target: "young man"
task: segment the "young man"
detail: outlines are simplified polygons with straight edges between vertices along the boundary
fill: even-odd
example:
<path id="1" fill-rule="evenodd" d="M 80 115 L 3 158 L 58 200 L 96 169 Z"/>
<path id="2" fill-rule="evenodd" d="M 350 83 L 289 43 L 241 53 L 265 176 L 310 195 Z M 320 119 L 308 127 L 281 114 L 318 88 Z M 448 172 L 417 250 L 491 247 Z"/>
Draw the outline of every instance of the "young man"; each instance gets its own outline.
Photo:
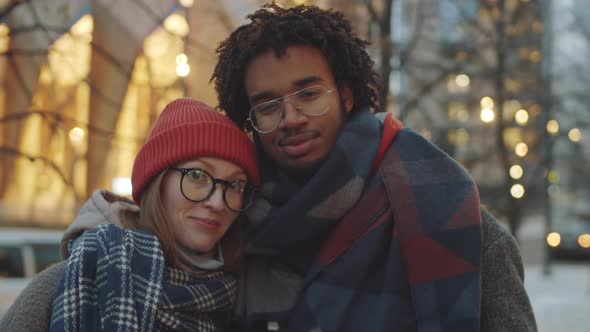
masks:
<path id="1" fill-rule="evenodd" d="M 234 122 L 253 131 L 263 180 L 260 197 L 248 214 L 252 222 L 247 252 L 251 258 L 241 283 L 236 315 L 241 330 L 330 331 L 536 331 L 535 321 L 523 284 L 522 262 L 514 239 L 499 226 L 487 212 L 481 210 L 476 186 L 462 167 L 430 143 L 389 116 L 379 120 L 373 113 L 380 110 L 377 104 L 378 77 L 365 50 L 367 43 L 353 34 L 349 22 L 339 13 L 308 6 L 285 9 L 269 3 L 248 17 L 251 22 L 235 30 L 218 48 L 219 60 L 213 75 L 221 106 Z"/>

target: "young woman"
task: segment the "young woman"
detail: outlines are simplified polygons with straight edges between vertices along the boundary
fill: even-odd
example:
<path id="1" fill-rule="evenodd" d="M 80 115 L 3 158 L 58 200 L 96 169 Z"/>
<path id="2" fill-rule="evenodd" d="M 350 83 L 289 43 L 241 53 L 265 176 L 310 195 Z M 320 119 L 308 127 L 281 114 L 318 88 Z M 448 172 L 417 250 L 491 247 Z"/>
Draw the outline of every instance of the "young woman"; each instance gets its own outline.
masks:
<path id="1" fill-rule="evenodd" d="M 192 99 L 178 99 L 166 106 L 135 159 L 132 175 L 133 199 L 137 206 L 105 191 L 96 192 L 82 209 L 77 219 L 66 233 L 65 257 L 69 257 L 66 263 L 41 275 L 26 288 L 0 323 L 1 330 L 54 331 L 147 331 L 158 330 L 211 331 L 223 330 L 228 324 L 236 293 L 236 272 L 239 268 L 241 245 L 239 214 L 251 203 L 259 178 L 252 142 L 230 120 L 207 105 Z"/>

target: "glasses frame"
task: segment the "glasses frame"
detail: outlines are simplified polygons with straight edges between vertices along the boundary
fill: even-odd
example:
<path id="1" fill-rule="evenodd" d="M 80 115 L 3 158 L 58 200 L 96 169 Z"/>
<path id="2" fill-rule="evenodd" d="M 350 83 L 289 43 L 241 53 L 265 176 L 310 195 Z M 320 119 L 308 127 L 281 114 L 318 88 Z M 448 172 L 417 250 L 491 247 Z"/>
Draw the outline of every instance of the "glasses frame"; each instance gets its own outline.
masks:
<path id="1" fill-rule="evenodd" d="M 227 201 L 226 194 L 228 186 L 232 183 L 238 181 L 245 181 L 243 180 L 239 180 L 229 181 L 213 177 L 210 173 L 203 169 L 198 167 L 188 168 L 184 168 L 170 167 L 169 169 L 183 173 L 179 182 L 180 190 L 185 199 L 192 202 L 197 203 L 203 202 L 207 200 L 212 196 L 216 189 L 217 184 L 221 184 L 223 188 L 222 191 L 223 200 L 226 207 L 231 211 L 239 213 L 243 212 L 251 205 L 254 200 L 253 198 L 248 201 L 247 205 L 243 205 L 242 209 L 236 210 L 230 207 Z M 198 170 L 204 173 L 211 178 L 213 184 L 207 195 L 203 199 L 199 200 L 195 200 L 188 197 L 185 193 L 182 185 L 185 177 L 189 172 Z M 253 185 L 246 181 L 246 190 L 252 190 L 251 195 L 254 196 L 257 188 Z"/>
<path id="2" fill-rule="evenodd" d="M 285 118 L 285 110 L 284 101 L 287 100 L 292 104 L 297 111 L 307 116 L 317 117 L 323 115 L 329 111 L 330 107 L 328 106 L 325 111 L 319 114 L 309 114 L 305 112 L 301 106 L 296 105 L 291 101 L 290 97 L 299 93 L 307 89 L 320 87 L 326 90 L 322 97 L 333 92 L 336 88 L 328 89 L 321 85 L 313 85 L 301 89 L 278 98 L 267 101 L 256 105 L 251 108 L 247 119 L 255 130 L 259 133 L 264 134 L 269 133 L 275 130 Z M 279 119 L 273 128 L 267 131 L 262 131 L 258 129 L 254 123 L 253 115 L 254 109 L 262 105 L 269 104 L 269 103 L 280 102 L 282 107 L 280 113 Z"/>

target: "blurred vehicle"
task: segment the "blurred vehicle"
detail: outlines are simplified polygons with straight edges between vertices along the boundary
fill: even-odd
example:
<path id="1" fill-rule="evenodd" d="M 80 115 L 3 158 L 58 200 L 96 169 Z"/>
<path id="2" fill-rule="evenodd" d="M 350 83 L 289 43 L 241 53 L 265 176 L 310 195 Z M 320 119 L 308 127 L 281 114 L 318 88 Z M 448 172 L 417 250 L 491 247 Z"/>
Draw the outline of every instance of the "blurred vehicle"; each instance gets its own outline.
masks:
<path id="1" fill-rule="evenodd" d="M 0 317 L 2 316 L 31 278 L 48 266 L 61 260 L 60 253 L 60 242 L 64 231 L 51 230 L 16 228 L 0 228 Z"/>
<path id="2" fill-rule="evenodd" d="M 554 231 L 548 234 L 546 238 L 546 243 L 549 247 L 551 258 L 585 258 L 590 259 L 590 214 L 577 214 L 572 217 L 555 221 Z"/>

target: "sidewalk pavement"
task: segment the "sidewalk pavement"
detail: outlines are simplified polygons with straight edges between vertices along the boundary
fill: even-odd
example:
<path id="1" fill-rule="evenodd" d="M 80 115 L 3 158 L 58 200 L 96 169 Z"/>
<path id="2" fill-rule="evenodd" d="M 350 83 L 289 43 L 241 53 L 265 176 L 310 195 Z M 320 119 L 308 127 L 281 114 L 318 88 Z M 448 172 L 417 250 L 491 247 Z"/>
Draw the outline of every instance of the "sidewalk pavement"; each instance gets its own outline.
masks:
<path id="1" fill-rule="evenodd" d="M 525 286 L 528 292 L 538 324 L 539 332 L 567 331 L 572 332 L 590 332 L 590 261 L 572 263 L 557 263 L 552 265 L 551 274 L 544 276 L 542 265 L 530 265 L 525 267 Z"/>

